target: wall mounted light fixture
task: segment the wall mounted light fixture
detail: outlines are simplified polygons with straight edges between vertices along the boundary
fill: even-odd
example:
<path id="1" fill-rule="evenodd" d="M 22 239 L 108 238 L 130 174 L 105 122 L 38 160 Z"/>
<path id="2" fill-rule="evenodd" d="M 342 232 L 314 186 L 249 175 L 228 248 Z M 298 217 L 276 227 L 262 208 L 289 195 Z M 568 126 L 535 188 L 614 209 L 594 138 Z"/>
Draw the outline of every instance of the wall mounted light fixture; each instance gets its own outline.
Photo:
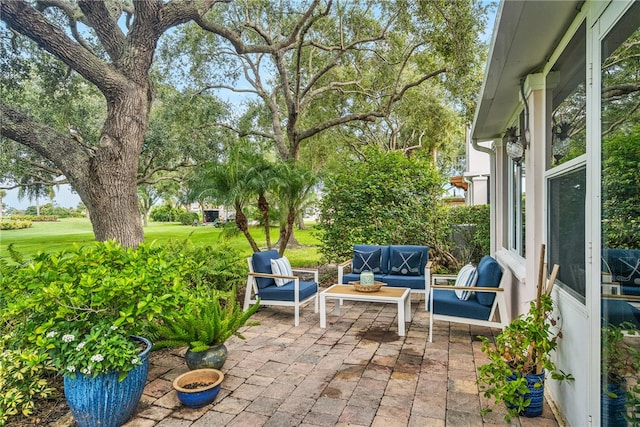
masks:
<path id="1" fill-rule="evenodd" d="M 557 165 L 559 162 L 559 160 L 563 158 L 568 152 L 570 148 L 570 137 L 569 135 L 571 127 L 569 123 L 565 122 L 561 122 L 553 126 L 552 131 L 552 153 Z"/>
<path id="2" fill-rule="evenodd" d="M 506 129 L 505 133 L 503 137 L 503 143 L 505 144 L 506 148 L 507 155 L 512 159 L 519 165 L 521 163 L 526 147 L 526 139 L 521 135 L 517 135 L 517 128 L 514 126 Z"/>

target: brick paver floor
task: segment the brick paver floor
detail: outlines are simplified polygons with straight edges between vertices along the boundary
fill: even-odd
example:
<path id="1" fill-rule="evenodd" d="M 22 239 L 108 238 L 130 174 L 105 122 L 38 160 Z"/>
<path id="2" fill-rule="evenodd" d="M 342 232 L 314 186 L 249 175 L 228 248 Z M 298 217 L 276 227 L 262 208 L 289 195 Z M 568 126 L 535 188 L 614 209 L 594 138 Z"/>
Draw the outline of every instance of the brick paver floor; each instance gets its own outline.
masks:
<path id="1" fill-rule="evenodd" d="M 412 319 L 405 337 L 397 336 L 396 309 L 394 305 L 344 301 L 340 317 L 328 313 L 326 330 L 319 327 L 319 314 L 314 313 L 312 304 L 302 308 L 300 327 L 293 327 L 293 309 L 263 306 L 252 318 L 261 324 L 243 329 L 244 341 L 234 337 L 226 343 L 230 353 L 222 370 L 225 374 L 220 393 L 212 404 L 200 409 L 189 409 L 181 406 L 171 385 L 172 380 L 187 369 L 182 356 L 184 350 L 152 352 L 148 383 L 136 414 L 126 427 L 288 426 L 480 426 L 508 425 L 503 419 L 504 409 L 498 407 L 482 417 L 479 410 L 488 403 L 479 393 L 476 383 L 476 366 L 486 362 L 477 335 L 488 335 L 497 331 L 485 328 L 437 322 L 434 326 L 434 343 L 427 343 L 429 314 L 424 311 L 424 297 L 412 295 Z M 546 403 L 542 417 L 513 419 L 510 426 L 559 426 L 550 408 Z"/>

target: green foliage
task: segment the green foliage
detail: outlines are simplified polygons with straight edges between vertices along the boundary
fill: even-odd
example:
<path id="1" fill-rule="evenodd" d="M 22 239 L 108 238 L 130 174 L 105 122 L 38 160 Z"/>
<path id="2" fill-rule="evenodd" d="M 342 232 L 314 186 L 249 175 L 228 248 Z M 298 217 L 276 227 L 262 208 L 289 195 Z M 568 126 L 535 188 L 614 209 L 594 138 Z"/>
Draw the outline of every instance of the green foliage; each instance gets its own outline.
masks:
<path id="1" fill-rule="evenodd" d="M 615 248 L 640 248 L 640 185 L 640 169 L 638 165 L 640 161 L 640 124 L 628 134 L 623 134 L 613 138 L 603 140 L 603 169 L 602 174 L 603 208 L 603 236 L 608 247 Z"/>
<path id="2" fill-rule="evenodd" d="M 154 348 L 177 347 L 188 347 L 195 352 L 204 351 L 211 346 L 223 343 L 233 335 L 244 338 L 238 331 L 259 308 L 259 302 L 257 302 L 246 311 L 243 311 L 241 306 L 236 300 L 236 291 L 235 286 L 230 292 L 220 292 L 215 290 L 201 289 L 194 293 L 182 308 L 162 317 L 161 323 L 155 325 L 151 336 L 154 342 Z"/>
<path id="3" fill-rule="evenodd" d="M 400 153 L 368 150 L 366 161 L 352 160 L 345 160 L 339 171 L 325 178 L 325 193 L 321 202 L 318 227 L 321 231 L 318 235 L 322 243 L 321 253 L 329 261 L 343 260 L 351 256 L 353 243 L 386 244 L 426 244 L 434 248 L 441 237 L 437 228 L 443 219 L 439 199 L 442 193 L 443 179 L 428 161 L 417 159 L 408 159 Z"/>
<path id="4" fill-rule="evenodd" d="M 446 234 L 451 236 L 450 245 L 451 250 L 456 257 L 458 264 L 455 271 L 461 266 L 470 262 L 474 263 L 478 263 L 483 256 L 490 253 L 490 205 L 477 205 L 475 206 L 453 206 L 448 208 L 447 225 L 450 231 Z"/>
<path id="5" fill-rule="evenodd" d="M 164 222 L 176 222 L 181 214 L 187 212 L 182 209 L 175 208 L 168 204 L 152 208 L 150 213 L 150 217 L 153 221 Z"/>
<path id="6" fill-rule="evenodd" d="M 55 222 L 59 220 L 58 216 L 50 215 L 12 215 L 11 218 L 12 221 L 22 221 L 43 222 Z"/>
<path id="7" fill-rule="evenodd" d="M 191 212 L 183 211 L 178 214 L 177 219 L 178 222 L 183 225 L 192 225 L 194 222 L 199 220 L 199 215 L 195 212 Z"/>
<path id="8" fill-rule="evenodd" d="M 637 377 L 637 373 L 640 369 L 640 351 L 628 340 L 636 340 L 640 332 L 632 323 L 624 322 L 619 325 L 609 324 L 601 329 L 602 356 L 601 361 L 601 383 L 603 388 L 602 392 L 607 393 L 609 398 L 618 398 L 615 393 L 607 392 L 607 384 L 618 384 L 625 388 L 626 407 L 632 409 L 623 415 L 634 427 L 640 425 L 637 408 L 640 404 L 640 381 Z M 627 383 L 629 378 L 636 382 L 629 387 Z"/>
<path id="9" fill-rule="evenodd" d="M 0 289 L 2 293 L 2 304 L 6 306 L 2 313 L 3 325 L 13 336 L 12 348 L 38 348 L 49 353 L 58 371 L 70 375 L 79 372 L 94 375 L 100 372 L 117 371 L 123 376 L 135 366 L 135 358 L 139 351 L 129 339 L 129 335 L 145 335 L 146 324 L 158 315 L 179 307 L 185 297 L 183 274 L 191 265 L 178 254 L 170 253 L 162 248 L 144 244 L 135 249 L 124 248 L 112 242 L 97 243 L 53 254 L 41 253 L 17 268 L 3 263 L 0 273 Z"/>
<path id="10" fill-rule="evenodd" d="M 8 421 L 9 417 L 20 414 L 26 416 L 32 415 L 36 399 L 45 399 L 53 395 L 55 390 L 49 386 L 47 379 L 53 371 L 53 367 L 45 355 L 33 349 L 9 350 L 4 350 L 4 341 L 10 337 L 0 339 L 0 389 L 0 425 L 4 425 Z"/>
<path id="11" fill-rule="evenodd" d="M 29 228 L 33 225 L 32 221 L 22 220 L 13 220 L 9 221 L 0 221 L 0 230 L 15 230 Z"/>
<path id="12" fill-rule="evenodd" d="M 517 416 L 526 407 L 530 404 L 530 400 L 523 397 L 528 391 L 526 374 L 539 374 L 545 371 L 555 380 L 573 380 L 572 376 L 558 369 L 551 358 L 551 353 L 557 348 L 557 340 L 562 336 L 557 328 L 558 317 L 554 315 L 552 298 L 546 293 L 542 293 L 538 303 L 532 300 L 529 312 L 514 319 L 500 334 L 495 337 L 495 345 L 486 337 L 478 337 L 483 341 L 482 350 L 488 357 L 489 363 L 479 367 L 478 382 L 481 390 L 486 398 L 493 398 L 496 404 L 506 403 L 508 411 L 504 418 L 509 423 L 511 416 Z M 489 412 L 489 409 L 483 409 L 483 413 Z M 515 376 L 515 380 L 508 378 Z"/>

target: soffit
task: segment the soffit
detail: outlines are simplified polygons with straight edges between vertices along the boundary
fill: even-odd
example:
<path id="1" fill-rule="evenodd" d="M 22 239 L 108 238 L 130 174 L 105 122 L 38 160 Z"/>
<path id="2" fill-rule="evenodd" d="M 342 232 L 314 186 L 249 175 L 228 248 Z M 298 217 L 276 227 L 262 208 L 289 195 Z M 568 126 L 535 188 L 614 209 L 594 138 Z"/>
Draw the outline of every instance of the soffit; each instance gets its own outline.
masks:
<path id="1" fill-rule="evenodd" d="M 510 118 L 518 107 L 520 94 L 520 82 L 529 74 L 541 72 L 551 55 L 582 6 L 583 0 L 568 0 L 550 1 L 533 0 L 529 1 L 503 0 L 500 4 L 496 19 L 484 80 L 477 106 L 472 131 L 472 138 L 480 141 L 501 138 Z"/>

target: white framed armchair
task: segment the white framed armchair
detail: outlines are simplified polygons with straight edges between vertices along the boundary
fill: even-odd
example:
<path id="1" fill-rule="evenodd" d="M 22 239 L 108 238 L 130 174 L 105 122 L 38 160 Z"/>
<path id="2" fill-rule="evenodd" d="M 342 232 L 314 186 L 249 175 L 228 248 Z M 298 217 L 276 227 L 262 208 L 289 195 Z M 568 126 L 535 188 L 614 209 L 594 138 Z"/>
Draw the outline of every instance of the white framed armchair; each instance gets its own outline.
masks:
<path id="1" fill-rule="evenodd" d="M 299 313 L 302 306 L 313 300 L 316 314 L 318 310 L 319 273 L 317 269 L 304 269 L 300 268 L 292 269 L 285 274 L 274 274 L 272 267 L 272 260 L 284 260 L 275 249 L 262 252 L 257 252 L 247 259 L 249 270 L 247 280 L 244 305 L 244 310 L 259 300 L 261 305 L 284 306 L 292 306 L 294 310 L 294 326 L 299 326 Z M 305 273 L 313 276 L 313 281 L 301 280 L 300 275 Z"/>

